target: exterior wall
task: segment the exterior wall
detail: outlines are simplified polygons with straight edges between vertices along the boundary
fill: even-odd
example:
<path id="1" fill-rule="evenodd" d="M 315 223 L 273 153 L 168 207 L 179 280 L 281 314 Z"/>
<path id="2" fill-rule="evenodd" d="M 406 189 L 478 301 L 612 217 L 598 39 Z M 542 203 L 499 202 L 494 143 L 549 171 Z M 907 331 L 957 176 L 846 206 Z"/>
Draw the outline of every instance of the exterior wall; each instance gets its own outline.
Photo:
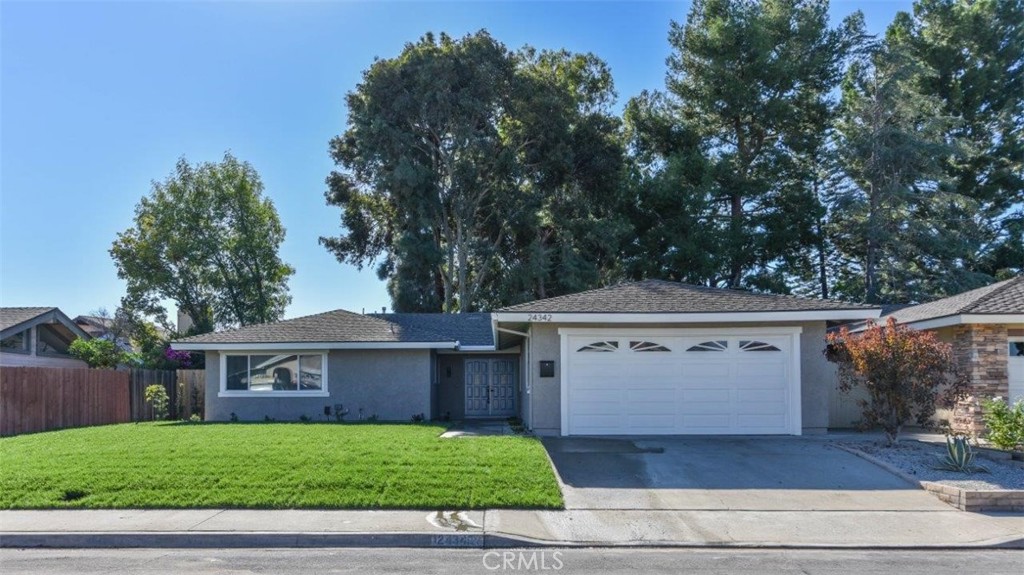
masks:
<path id="1" fill-rule="evenodd" d="M 629 328 L 725 328 L 799 326 L 803 328 L 800 339 L 802 427 L 804 433 L 825 433 L 829 422 L 829 390 L 835 383 L 834 369 L 825 359 L 823 354 L 826 325 L 822 322 L 772 323 L 761 322 L 714 324 L 561 324 L 535 323 L 530 325 L 530 337 L 527 341 L 531 387 L 524 410 L 531 429 L 538 435 L 558 435 L 561 430 L 561 409 L 560 376 L 561 368 L 559 327 Z M 555 360 L 555 376 L 551 378 L 539 378 L 539 363 L 544 360 Z"/>
<path id="2" fill-rule="evenodd" d="M 982 435 L 986 430 L 982 417 L 981 401 L 993 397 L 1007 397 L 1009 392 L 1009 383 L 1007 366 L 1008 352 L 1008 331 L 1012 326 L 1015 330 L 1018 325 L 1009 326 L 1002 324 L 969 324 L 955 326 L 953 337 L 953 351 L 958 365 L 968 377 L 970 388 L 970 396 L 961 401 L 954 410 L 952 424 L 954 430 L 975 436 Z"/>
<path id="3" fill-rule="evenodd" d="M 69 357 L 0 352 L 0 366 L 17 367 L 46 367 L 69 368 L 86 368 L 89 366 L 83 361 Z"/>
<path id="4" fill-rule="evenodd" d="M 259 421 L 267 417 L 282 421 L 294 421 L 305 415 L 315 420 L 324 420 L 324 407 L 342 404 L 349 412 L 345 419 L 351 421 L 360 419 L 360 409 L 363 419 L 376 415 L 380 421 L 408 421 L 416 414 L 431 415 L 431 350 L 333 350 L 329 352 L 327 372 L 329 397 L 276 397 L 270 392 L 264 397 L 220 397 L 220 353 L 206 351 L 206 419 L 210 421 L 227 421 L 234 412 L 240 420 Z"/>

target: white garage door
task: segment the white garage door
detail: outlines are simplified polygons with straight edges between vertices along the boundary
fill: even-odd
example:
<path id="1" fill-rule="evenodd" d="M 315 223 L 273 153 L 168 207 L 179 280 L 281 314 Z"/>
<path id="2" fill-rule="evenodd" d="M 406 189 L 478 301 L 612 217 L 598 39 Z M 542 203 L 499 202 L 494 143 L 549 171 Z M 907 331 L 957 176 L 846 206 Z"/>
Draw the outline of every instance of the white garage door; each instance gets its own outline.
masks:
<path id="1" fill-rule="evenodd" d="M 569 435 L 691 434 L 799 434 L 799 385 L 794 363 L 794 335 L 733 332 L 687 334 L 653 332 L 613 335 L 563 334 L 567 379 L 563 428 Z"/>

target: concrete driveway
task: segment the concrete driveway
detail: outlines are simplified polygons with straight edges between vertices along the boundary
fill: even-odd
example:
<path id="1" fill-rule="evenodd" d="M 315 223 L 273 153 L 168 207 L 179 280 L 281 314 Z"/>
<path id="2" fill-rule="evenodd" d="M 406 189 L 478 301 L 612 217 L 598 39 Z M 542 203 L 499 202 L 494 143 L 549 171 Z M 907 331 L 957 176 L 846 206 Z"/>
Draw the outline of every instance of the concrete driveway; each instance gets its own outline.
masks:
<path id="1" fill-rule="evenodd" d="M 647 437 L 643 438 L 547 438 L 543 440 L 562 484 L 567 509 L 634 510 L 862 511 L 950 511 L 950 507 L 931 495 L 867 461 L 834 447 L 825 438 L 801 437 Z"/>

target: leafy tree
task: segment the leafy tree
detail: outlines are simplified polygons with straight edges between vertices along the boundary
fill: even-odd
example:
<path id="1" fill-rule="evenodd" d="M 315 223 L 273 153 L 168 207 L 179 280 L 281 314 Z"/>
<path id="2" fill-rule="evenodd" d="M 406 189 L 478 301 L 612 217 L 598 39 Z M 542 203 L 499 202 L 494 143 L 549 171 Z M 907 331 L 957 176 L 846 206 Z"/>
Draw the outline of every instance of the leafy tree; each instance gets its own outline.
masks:
<path id="1" fill-rule="evenodd" d="M 116 343 L 108 339 L 100 338 L 87 339 L 77 338 L 70 345 L 68 350 L 70 355 L 85 362 L 91 368 L 112 369 L 127 361 L 127 355 L 118 347 Z"/>
<path id="2" fill-rule="evenodd" d="M 127 281 L 127 293 L 122 305 L 145 314 L 165 315 L 159 300 L 172 299 L 194 322 L 193 333 L 212 332 L 216 325 L 244 325 L 274 321 L 280 318 L 290 300 L 286 281 L 295 271 L 278 257 L 278 250 L 285 233 L 271 201 L 263 196 L 263 186 L 258 175 L 250 165 L 226 153 L 222 162 L 191 165 L 183 158 L 178 163 L 174 173 L 163 182 L 154 182 L 152 192 L 136 206 L 134 226 L 119 234 L 110 251 L 118 270 L 118 276 Z"/>
<path id="3" fill-rule="evenodd" d="M 963 199 L 945 215 L 942 224 L 948 230 L 946 250 L 962 270 L 943 274 L 946 279 L 935 295 L 948 295 L 989 283 L 992 277 L 1019 273 L 1024 267 L 1020 229 L 1024 222 L 1024 208 L 1020 205 L 1024 192 L 1024 26 L 1024 3 L 1019 0 L 917 0 L 912 13 L 900 12 L 889 28 L 886 42 L 905 51 L 931 73 L 918 75 L 914 87 L 920 94 L 937 99 L 943 114 L 958 119 L 944 130 L 943 139 L 960 143 L 960 154 L 941 164 L 944 177 L 940 185 Z"/>
<path id="4" fill-rule="evenodd" d="M 668 61 L 667 94 L 644 94 L 626 108 L 640 162 L 639 227 L 645 228 L 632 261 L 645 257 L 644 248 L 660 250 L 646 255 L 661 260 L 632 270 L 633 275 L 655 274 L 708 284 L 786 291 L 785 260 L 818 244 L 815 229 L 823 211 L 810 180 L 813 164 L 801 160 L 821 148 L 821 138 L 830 117 L 830 93 L 841 78 L 843 61 L 862 36 L 863 21 L 858 13 L 836 28 L 829 28 L 827 3 L 814 1 L 768 0 L 701 0 L 695 1 L 685 24 L 672 23 L 669 38 L 674 50 Z"/>
<path id="5" fill-rule="evenodd" d="M 890 446 L 897 442 L 903 425 L 912 420 L 923 426 L 931 418 L 940 402 L 950 407 L 965 394 L 967 382 L 957 369 L 950 345 L 939 341 L 933 332 L 915 330 L 899 324 L 890 317 L 884 326 L 871 322 L 863 333 L 851 334 L 846 326 L 827 336 L 826 358 L 839 366 L 839 388 L 846 394 L 856 387 L 863 387 L 869 393 L 869 399 L 860 401 L 863 412 L 863 424 L 865 428 L 881 428 L 885 433 Z"/>
<path id="6" fill-rule="evenodd" d="M 836 290 L 850 299 L 861 299 L 871 303 L 918 301 L 933 290 L 926 284 L 928 275 L 939 269 L 938 247 L 948 238 L 941 219 L 964 198 L 946 192 L 935 183 L 941 178 L 941 163 L 957 151 L 942 137 L 951 119 L 944 116 L 937 99 L 920 94 L 912 88 L 916 79 L 926 72 L 900 47 L 881 45 L 875 47 L 868 58 L 851 66 L 844 81 L 838 132 L 838 158 L 847 181 L 831 193 L 833 238 L 844 259 Z"/>
<path id="7" fill-rule="evenodd" d="M 154 419 L 158 421 L 168 418 L 170 400 L 167 392 L 163 385 L 154 384 L 146 387 L 144 391 L 144 399 L 152 408 Z"/>
<path id="8" fill-rule="evenodd" d="M 607 67 L 595 57 L 564 52 L 537 52 L 528 48 L 516 55 L 483 31 L 458 40 L 429 34 L 394 58 L 375 61 L 348 99 L 348 130 L 331 141 L 331 155 L 340 168 L 328 177 L 327 202 L 342 208 L 343 235 L 319 240 L 340 261 L 360 266 L 376 263 L 378 276 L 387 278 L 394 308 L 400 311 L 465 311 L 595 285 L 616 246 L 609 237 L 619 227 L 597 224 L 594 220 L 615 218 L 613 196 L 622 156 L 616 121 L 607 108 L 614 95 Z"/>

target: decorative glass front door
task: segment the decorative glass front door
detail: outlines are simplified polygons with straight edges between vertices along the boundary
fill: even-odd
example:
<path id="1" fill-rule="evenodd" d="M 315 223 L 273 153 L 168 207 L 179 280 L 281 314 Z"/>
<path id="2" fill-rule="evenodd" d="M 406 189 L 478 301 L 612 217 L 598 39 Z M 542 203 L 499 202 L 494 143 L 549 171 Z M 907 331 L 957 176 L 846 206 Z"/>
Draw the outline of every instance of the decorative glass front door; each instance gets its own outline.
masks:
<path id="1" fill-rule="evenodd" d="M 465 364 L 465 376 L 466 402 L 465 413 L 467 417 L 494 416 L 512 416 L 516 414 L 516 359 L 466 359 Z"/>

